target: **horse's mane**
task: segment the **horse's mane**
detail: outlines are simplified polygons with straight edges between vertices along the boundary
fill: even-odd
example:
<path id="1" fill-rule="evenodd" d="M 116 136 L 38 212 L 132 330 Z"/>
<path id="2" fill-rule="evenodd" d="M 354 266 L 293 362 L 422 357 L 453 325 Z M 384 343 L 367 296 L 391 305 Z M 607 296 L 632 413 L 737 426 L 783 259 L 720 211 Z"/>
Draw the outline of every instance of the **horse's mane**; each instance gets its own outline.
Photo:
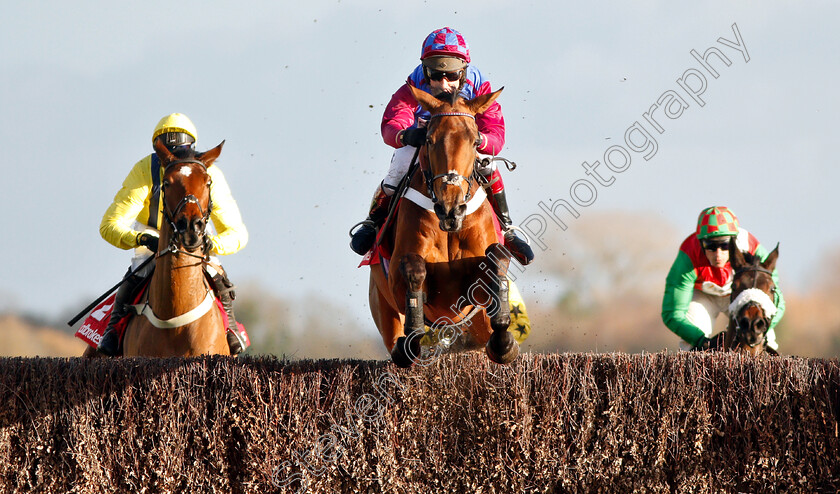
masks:
<path id="1" fill-rule="evenodd" d="M 443 92 L 435 96 L 436 98 L 453 106 L 454 106 L 459 99 L 463 99 L 460 92 L 446 93 L 448 92 Z"/>
<path id="2" fill-rule="evenodd" d="M 183 159 L 193 159 L 202 154 L 195 151 L 195 149 L 191 146 L 178 146 L 173 153 L 176 159 L 182 160 Z"/>
<path id="3" fill-rule="evenodd" d="M 759 256 L 751 254 L 748 252 L 742 252 L 745 261 L 745 265 L 751 267 L 755 267 L 759 265 L 761 261 Z"/>

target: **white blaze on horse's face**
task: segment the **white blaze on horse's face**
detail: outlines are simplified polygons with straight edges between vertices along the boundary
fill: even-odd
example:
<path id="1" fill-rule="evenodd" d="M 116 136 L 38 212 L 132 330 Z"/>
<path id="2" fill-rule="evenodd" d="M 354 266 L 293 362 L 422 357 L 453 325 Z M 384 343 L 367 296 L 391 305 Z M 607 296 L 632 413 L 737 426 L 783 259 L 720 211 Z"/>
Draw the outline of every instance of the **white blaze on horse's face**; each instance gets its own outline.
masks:
<path id="1" fill-rule="evenodd" d="M 186 177 L 190 176 L 192 172 L 192 170 L 189 166 L 185 165 L 184 164 L 179 171 L 179 173 Z"/>

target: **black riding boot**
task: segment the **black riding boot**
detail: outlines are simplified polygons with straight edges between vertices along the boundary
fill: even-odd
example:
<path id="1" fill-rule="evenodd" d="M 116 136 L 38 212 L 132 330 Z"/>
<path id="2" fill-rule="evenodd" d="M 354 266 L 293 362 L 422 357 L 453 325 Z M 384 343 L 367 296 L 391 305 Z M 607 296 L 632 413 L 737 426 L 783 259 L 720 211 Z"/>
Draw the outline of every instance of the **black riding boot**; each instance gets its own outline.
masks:
<path id="1" fill-rule="evenodd" d="M 517 236 L 513 227 L 513 223 L 511 219 L 504 189 L 496 193 L 488 192 L 488 199 L 501 224 L 504 235 L 506 247 L 521 265 L 525 266 L 534 260 L 534 252 L 528 244 Z"/>
<path id="2" fill-rule="evenodd" d="M 114 357 L 122 354 L 121 340 L 115 328 L 116 324 L 129 313 L 131 302 L 137 288 L 141 285 L 145 278 L 127 273 L 125 280 L 118 288 L 109 321 L 102 338 L 97 347 L 98 352 L 107 356 Z"/>
<path id="3" fill-rule="evenodd" d="M 242 352 L 245 348 L 245 343 L 239 333 L 233 310 L 233 301 L 235 298 L 234 286 L 224 274 L 217 273 L 212 277 L 215 287 L 216 293 L 228 317 L 228 325 L 226 331 L 226 337 L 230 350 L 230 355 L 236 355 Z"/>
<path id="4" fill-rule="evenodd" d="M 376 189 L 367 219 L 356 225 L 360 227 L 353 233 L 351 229 L 351 240 L 350 245 L 352 250 L 359 255 L 365 255 L 374 245 L 379 227 L 381 227 L 387 217 L 388 212 L 392 196 L 385 194 L 381 186 Z"/>

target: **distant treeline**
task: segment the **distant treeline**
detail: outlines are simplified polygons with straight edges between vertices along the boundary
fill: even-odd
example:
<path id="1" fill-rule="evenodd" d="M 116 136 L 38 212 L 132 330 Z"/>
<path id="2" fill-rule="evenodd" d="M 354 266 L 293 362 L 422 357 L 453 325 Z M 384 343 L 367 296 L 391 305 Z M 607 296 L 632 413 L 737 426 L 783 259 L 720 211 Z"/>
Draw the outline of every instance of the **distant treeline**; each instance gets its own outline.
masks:
<path id="1" fill-rule="evenodd" d="M 272 358 L 117 359 L 109 360 L 3 358 L 0 366 L 0 492 L 331 492 L 354 493 L 381 492 L 835 492 L 840 490 L 838 415 L 840 408 L 840 367 L 837 360 L 790 358 L 751 359 L 729 354 L 580 354 L 524 354 L 509 368 L 489 363 L 482 354 L 443 356 L 424 366 L 402 371 L 383 361 L 326 360 L 289 362 Z"/>

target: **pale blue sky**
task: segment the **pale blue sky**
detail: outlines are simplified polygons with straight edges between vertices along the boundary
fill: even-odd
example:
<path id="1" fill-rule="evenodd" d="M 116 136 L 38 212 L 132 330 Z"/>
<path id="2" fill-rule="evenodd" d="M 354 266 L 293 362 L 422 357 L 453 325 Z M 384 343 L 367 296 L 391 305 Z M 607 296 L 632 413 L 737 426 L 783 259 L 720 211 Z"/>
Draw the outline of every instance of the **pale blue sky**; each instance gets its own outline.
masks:
<path id="1" fill-rule="evenodd" d="M 367 274 L 348 247 L 347 229 L 364 217 L 373 189 L 385 174 L 391 152 L 378 135 L 383 106 L 417 63 L 422 40 L 431 30 L 448 25 L 463 32 L 471 48 L 473 61 L 504 94 L 499 98 L 507 121 L 507 145 L 502 155 L 519 163 L 518 170 L 504 174 L 515 221 L 542 213 L 538 203 L 570 198 L 570 186 L 586 176 L 580 163 L 600 161 L 610 145 L 624 145 L 624 132 L 642 117 L 663 94 L 683 91 L 676 80 L 701 65 L 689 53 L 716 46 L 733 62 L 728 67 L 714 60 L 719 78 L 708 77 L 702 107 L 682 93 L 689 105 L 677 119 L 660 118 L 664 133 L 654 135 L 659 150 L 647 162 L 635 151 L 628 169 L 612 175 L 603 164 L 597 169 L 615 182 L 595 188 L 598 196 L 560 238 L 572 243 L 576 225 L 594 211 L 624 210 L 657 216 L 687 235 L 702 207 L 727 204 L 765 245 L 782 244 L 779 264 L 783 285 L 805 289 L 821 255 L 840 244 L 834 204 L 839 173 L 832 145 L 840 102 L 837 93 L 840 7 L 832 3 L 715 2 L 700 5 L 671 2 L 597 3 L 469 1 L 456 2 L 328 1 L 302 2 L 15 2 L 4 4 L 0 18 L 0 109 L 0 153 L 3 170 L 0 312 L 12 309 L 52 316 L 80 307 L 120 279 L 131 257 L 98 237 L 99 220 L 132 164 L 149 152 L 152 127 L 167 112 L 184 112 L 196 123 L 202 150 L 227 140 L 220 161 L 252 236 L 246 249 L 222 260 L 236 283 L 257 281 L 278 295 L 298 296 L 317 291 L 349 308 L 362 324 L 370 325 L 366 306 Z M 544 277 L 538 260 L 518 282 L 527 296 Z M 736 23 L 751 60 L 717 41 L 719 37 L 735 41 L 732 25 Z M 539 257 L 561 255 L 563 246 L 556 238 Z M 604 241 L 620 249 L 624 240 L 604 231 Z M 640 221 L 639 234 L 655 235 Z"/>

